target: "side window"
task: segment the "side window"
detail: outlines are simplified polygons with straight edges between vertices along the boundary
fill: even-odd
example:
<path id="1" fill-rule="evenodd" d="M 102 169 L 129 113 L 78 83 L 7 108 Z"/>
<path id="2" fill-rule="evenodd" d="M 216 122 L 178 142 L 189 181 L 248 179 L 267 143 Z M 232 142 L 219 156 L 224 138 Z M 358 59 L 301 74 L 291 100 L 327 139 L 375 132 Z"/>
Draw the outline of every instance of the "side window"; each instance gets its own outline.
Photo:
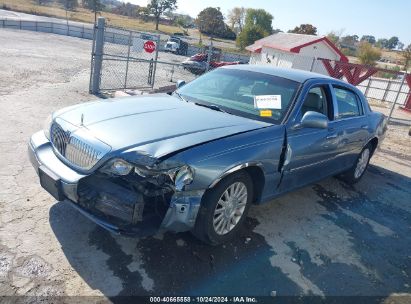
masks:
<path id="1" fill-rule="evenodd" d="M 312 111 L 320 113 L 326 115 L 328 118 L 329 109 L 327 99 L 328 101 L 326 92 L 324 88 L 320 86 L 312 88 L 311 88 L 307 95 L 301 108 L 301 117 L 308 111 Z"/>
<path id="2" fill-rule="evenodd" d="M 334 87 L 334 92 L 336 97 L 337 105 L 337 119 L 353 117 L 359 116 L 363 114 L 363 110 L 359 99 L 355 93 L 347 89 L 336 87 Z"/>

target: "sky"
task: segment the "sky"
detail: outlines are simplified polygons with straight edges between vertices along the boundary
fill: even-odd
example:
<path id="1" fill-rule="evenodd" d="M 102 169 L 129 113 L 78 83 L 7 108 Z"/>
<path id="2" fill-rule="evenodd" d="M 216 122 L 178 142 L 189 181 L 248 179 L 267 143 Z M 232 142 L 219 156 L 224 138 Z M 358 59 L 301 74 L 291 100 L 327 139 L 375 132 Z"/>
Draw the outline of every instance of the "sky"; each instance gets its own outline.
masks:
<path id="1" fill-rule="evenodd" d="M 269 12 L 274 16 L 273 25 L 274 29 L 278 28 L 284 31 L 291 29 L 298 25 L 305 23 L 309 23 L 317 27 L 318 35 L 325 35 L 332 31 L 346 35 L 356 34 L 360 37 L 363 35 L 372 35 L 377 38 L 389 38 L 396 35 L 406 46 L 411 44 L 411 0 L 290 0 L 177 0 L 177 12 L 188 14 L 193 17 L 196 17 L 200 11 L 206 7 L 220 7 L 221 12 L 226 16 L 229 10 L 236 6 L 240 6 L 254 8 L 263 8 Z M 129 2 L 143 6 L 147 5 L 148 0 L 123 0 Z"/>

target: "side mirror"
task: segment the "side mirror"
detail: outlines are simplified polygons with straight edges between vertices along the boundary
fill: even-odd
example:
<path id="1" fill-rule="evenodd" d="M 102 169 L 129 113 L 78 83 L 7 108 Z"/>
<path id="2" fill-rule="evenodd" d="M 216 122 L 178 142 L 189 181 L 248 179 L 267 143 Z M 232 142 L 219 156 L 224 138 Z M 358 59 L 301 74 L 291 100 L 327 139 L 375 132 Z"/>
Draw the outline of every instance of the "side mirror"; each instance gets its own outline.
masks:
<path id="1" fill-rule="evenodd" d="M 328 128 L 328 117 L 323 114 L 317 112 L 311 111 L 307 111 L 302 118 L 300 123 L 301 127 L 312 128 L 319 128 L 324 129 Z"/>
<path id="2" fill-rule="evenodd" d="M 183 80 L 178 80 L 176 83 L 176 89 L 178 89 L 185 85 L 187 83 Z"/>

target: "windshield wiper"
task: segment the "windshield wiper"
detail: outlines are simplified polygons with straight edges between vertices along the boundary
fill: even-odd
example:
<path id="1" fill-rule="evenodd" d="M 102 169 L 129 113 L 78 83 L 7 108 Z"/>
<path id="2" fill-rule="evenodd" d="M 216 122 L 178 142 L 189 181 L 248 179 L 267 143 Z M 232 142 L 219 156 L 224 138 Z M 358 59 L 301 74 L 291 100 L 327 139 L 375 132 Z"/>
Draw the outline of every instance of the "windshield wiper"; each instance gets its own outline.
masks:
<path id="1" fill-rule="evenodd" d="M 174 95 L 175 93 L 182 101 L 187 102 L 189 102 L 183 97 L 182 96 L 182 95 L 176 91 L 174 91 Z"/>
<path id="2" fill-rule="evenodd" d="M 209 108 L 213 110 L 219 111 L 224 113 L 228 113 L 228 112 L 222 109 L 218 106 L 214 104 L 204 104 L 195 102 L 194 104 L 196 104 L 196 105 Z"/>

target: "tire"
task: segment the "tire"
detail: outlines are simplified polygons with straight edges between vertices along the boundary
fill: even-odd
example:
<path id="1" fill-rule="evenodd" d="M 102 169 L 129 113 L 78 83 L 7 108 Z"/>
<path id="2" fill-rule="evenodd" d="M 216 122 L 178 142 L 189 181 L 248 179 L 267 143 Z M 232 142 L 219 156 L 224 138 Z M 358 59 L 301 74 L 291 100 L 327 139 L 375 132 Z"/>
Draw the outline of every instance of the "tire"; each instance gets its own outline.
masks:
<path id="1" fill-rule="evenodd" d="M 245 172 L 239 172 L 228 176 L 221 181 L 213 188 L 208 190 L 204 195 L 194 228 L 192 232 L 197 238 L 211 245 L 217 245 L 231 240 L 237 233 L 243 224 L 249 210 L 253 196 L 253 185 L 250 176 Z M 230 197 L 235 198 L 234 203 L 223 206 L 224 201 L 229 201 Z M 245 192 L 246 198 L 243 197 Z"/>
<path id="2" fill-rule="evenodd" d="M 367 144 L 362 150 L 360 154 L 358 156 L 352 168 L 345 172 L 340 176 L 345 182 L 352 185 L 356 183 L 361 179 L 368 167 L 369 162 L 373 152 L 373 150 L 370 144 Z"/>

